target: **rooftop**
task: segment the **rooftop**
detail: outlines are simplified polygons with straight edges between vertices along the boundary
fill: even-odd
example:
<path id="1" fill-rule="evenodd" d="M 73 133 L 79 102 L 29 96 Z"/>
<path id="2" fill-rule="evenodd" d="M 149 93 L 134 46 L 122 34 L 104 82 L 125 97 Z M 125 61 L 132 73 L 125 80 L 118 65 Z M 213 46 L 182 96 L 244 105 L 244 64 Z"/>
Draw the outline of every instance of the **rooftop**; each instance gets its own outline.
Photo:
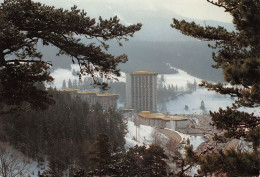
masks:
<path id="1" fill-rule="evenodd" d="M 108 93 L 105 93 L 101 94 L 96 95 L 98 96 L 118 96 L 119 94 Z"/>
<path id="2" fill-rule="evenodd" d="M 141 117 L 151 119 L 160 119 L 168 121 L 167 120 L 171 121 L 169 120 L 174 120 L 179 121 L 186 120 L 188 119 L 181 116 L 173 116 L 165 115 L 161 113 L 150 113 L 150 111 L 141 111 L 143 112 L 138 115 Z"/>
<path id="3" fill-rule="evenodd" d="M 155 75 L 159 74 L 155 72 L 141 71 L 137 71 L 130 74 L 157 74 Z"/>
<path id="4" fill-rule="evenodd" d="M 78 92 L 81 94 L 89 94 L 93 93 L 94 94 L 98 94 L 98 92 L 96 91 L 84 91 L 82 92 Z"/>
<path id="5" fill-rule="evenodd" d="M 73 89 L 69 88 L 64 90 L 60 89 L 58 91 L 74 92 L 76 92 L 80 94 L 96 94 L 96 96 L 102 96 L 100 97 L 109 96 L 117 96 L 120 94 L 108 93 L 101 93 L 101 94 L 96 91 L 85 91 L 81 92 L 80 89 Z"/>
<path id="6" fill-rule="evenodd" d="M 60 89 L 57 91 L 61 91 L 74 92 L 80 92 L 80 89 L 76 89 L 69 88 L 65 89 Z"/>

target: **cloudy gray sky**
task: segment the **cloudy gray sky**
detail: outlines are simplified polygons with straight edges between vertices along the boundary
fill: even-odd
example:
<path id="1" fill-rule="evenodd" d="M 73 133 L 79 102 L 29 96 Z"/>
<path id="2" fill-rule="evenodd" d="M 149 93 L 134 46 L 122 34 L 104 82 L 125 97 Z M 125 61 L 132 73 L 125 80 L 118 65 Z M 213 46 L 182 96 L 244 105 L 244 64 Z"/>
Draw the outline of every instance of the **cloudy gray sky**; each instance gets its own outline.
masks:
<path id="1" fill-rule="evenodd" d="M 193 20 L 202 25 L 206 24 L 215 26 L 219 25 L 227 27 L 227 23 L 220 23 L 217 21 L 232 23 L 231 14 L 224 12 L 224 8 L 217 7 L 209 3 L 205 0 L 33 0 L 48 5 L 52 5 L 58 8 L 70 9 L 71 6 L 77 5 L 79 9 L 84 9 L 91 18 L 98 18 L 100 15 L 104 18 L 109 18 L 117 15 L 122 23 L 126 25 L 141 23 L 143 24 L 141 31 L 135 33 L 135 40 L 148 41 L 171 41 L 190 40 L 191 38 L 183 35 L 176 30 L 171 28 L 172 18 L 176 18 L 180 20 L 184 19 L 188 21 L 193 21 Z M 0 0 L 1 3 L 4 0 Z M 210 20 L 216 20 L 214 21 L 208 21 Z"/>
<path id="2" fill-rule="evenodd" d="M 156 15 L 170 17 L 175 17 L 177 14 L 181 16 L 195 19 L 208 20 L 215 20 L 225 22 L 232 22 L 232 18 L 228 13 L 224 12 L 224 9 L 215 6 L 209 3 L 205 0 L 36 0 L 49 5 L 53 5 L 58 7 L 68 8 L 76 4 L 80 9 L 84 9 L 90 16 L 95 17 L 99 16 L 110 17 L 114 15 L 118 15 L 121 19 L 127 23 L 135 23 L 140 21 L 143 15 Z M 164 13 L 167 12 L 167 15 Z"/>

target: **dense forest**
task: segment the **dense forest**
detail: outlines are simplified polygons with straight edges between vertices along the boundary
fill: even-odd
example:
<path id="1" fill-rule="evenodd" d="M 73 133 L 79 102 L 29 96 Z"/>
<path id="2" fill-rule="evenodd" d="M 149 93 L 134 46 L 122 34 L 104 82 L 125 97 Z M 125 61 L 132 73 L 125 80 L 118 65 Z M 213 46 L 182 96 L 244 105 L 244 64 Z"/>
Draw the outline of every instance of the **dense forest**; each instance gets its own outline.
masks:
<path id="1" fill-rule="evenodd" d="M 126 151 L 125 146 L 125 136 L 127 132 L 126 126 L 127 122 L 120 112 L 111 109 L 105 113 L 99 103 L 90 107 L 87 102 L 82 101 L 79 97 L 71 97 L 69 93 L 60 92 L 54 89 L 48 90 L 56 102 L 53 106 L 52 104 L 46 111 L 41 112 L 32 110 L 19 114 L 9 114 L 2 116 L 0 130 L 0 141 L 7 142 L 16 149 L 38 162 L 38 167 L 45 170 L 40 176 L 44 177 L 49 175 L 55 177 L 61 177 L 65 175 L 73 176 L 104 175 L 127 176 L 165 176 L 167 171 L 167 166 L 166 161 L 168 158 L 163 149 L 159 145 L 143 146 L 135 146 Z M 48 166 L 45 165 L 47 161 Z"/>
<path id="2" fill-rule="evenodd" d="M 44 157 L 47 155 L 49 162 L 55 161 L 55 164 L 60 166 L 59 169 L 64 170 L 72 166 L 88 166 L 90 160 L 88 156 L 85 156 L 90 149 L 99 134 L 106 134 L 110 140 L 112 151 L 120 151 L 124 150 L 125 141 L 124 137 L 126 133 L 126 123 L 122 115 L 114 110 L 109 110 L 108 112 L 104 112 L 101 106 L 97 104 L 92 107 L 89 107 L 88 103 L 84 102 L 79 98 L 71 98 L 69 94 L 58 92 L 54 90 L 49 90 L 56 102 L 45 111 L 40 112 L 30 111 L 17 115 L 7 114 L 0 119 L 1 123 L 1 141 L 7 141 L 14 147 L 38 162 L 44 161 Z"/>
<path id="3" fill-rule="evenodd" d="M 164 18 L 171 20 L 166 16 L 165 3 L 163 10 L 155 8 L 154 12 L 143 10 L 148 18 L 156 21 L 149 24 L 136 8 L 126 15 L 130 17 L 137 16 L 144 24 L 144 29 L 140 32 L 142 25 L 129 19 L 124 20 L 121 15 L 125 9 L 120 12 L 115 13 L 114 6 L 110 8 L 115 16 L 106 20 L 100 16 L 97 20 L 87 16 L 87 11 L 78 9 L 76 5 L 69 10 L 64 2 L 66 9 L 58 8 L 29 0 L 5 0 L 0 5 L 0 153 L 0 177 L 6 177 L 31 176 L 23 172 L 15 165 L 25 163 L 21 156 L 5 152 L 1 142 L 8 144 L 14 152 L 18 150 L 41 165 L 48 161 L 48 167 L 39 177 L 50 177 L 116 176 L 140 176 L 144 177 L 167 176 L 167 165 L 172 166 L 171 176 L 190 176 L 189 170 L 198 172 L 198 176 L 259 176 L 259 156 L 260 116 L 246 111 L 260 107 L 260 81 L 258 77 L 260 73 L 260 25 L 259 0 L 222 0 L 216 1 L 206 0 L 211 4 L 222 9 L 232 17 L 232 24 L 235 28 L 231 31 L 222 24 L 214 27 L 204 21 L 199 23 L 190 19 L 180 20 L 180 16 L 174 16 L 173 20 L 171 25 L 160 17 L 156 19 L 156 11 L 163 11 Z M 91 106 L 76 95 L 72 97 L 67 93 L 62 93 L 54 89 L 45 89 L 42 83 L 48 83 L 54 80 L 49 71 L 50 67 L 54 64 L 53 70 L 60 67 L 71 67 L 71 62 L 80 65 L 79 77 L 87 75 L 91 76 L 94 85 L 102 89 L 108 89 L 108 81 L 120 75 L 120 71 L 129 72 L 140 70 L 147 70 L 163 74 L 176 72 L 174 67 L 182 69 L 193 75 L 205 80 L 199 85 L 223 95 L 228 95 L 234 98 L 234 102 L 231 107 L 221 108 L 217 112 L 209 111 L 212 118 L 211 125 L 218 130 L 211 129 L 213 134 L 208 135 L 210 129 L 206 129 L 207 138 L 213 140 L 212 147 L 209 143 L 199 151 L 193 151 L 193 145 L 185 146 L 184 140 L 178 145 L 174 139 L 168 141 L 164 149 L 157 144 L 162 145 L 155 132 L 151 136 L 155 139 L 152 145 L 135 146 L 125 150 L 127 121 L 119 111 L 111 109 L 105 112 L 99 104 Z M 188 83 L 186 88 L 178 88 L 173 85 L 166 86 L 162 77 L 159 81 L 158 93 L 162 102 L 172 99 L 179 95 L 196 90 L 197 83 Z M 232 148 L 225 147 L 219 149 L 213 145 L 234 140 L 238 140 L 242 148 L 237 145 Z M 68 80 L 68 87 L 84 89 L 88 89 L 88 79 L 82 83 Z M 136 40 L 120 49 L 111 44 L 116 44 L 120 46 L 138 31 Z M 124 82 L 120 85 L 112 87 L 110 91 L 124 95 L 125 87 Z M 159 28 L 161 26 L 172 27 L 175 34 L 180 31 L 182 35 L 171 35 L 167 32 Z M 47 49 L 39 50 L 43 46 L 56 47 L 54 52 Z M 52 58 L 53 54 L 68 56 L 61 59 Z M 206 109 L 202 99 L 200 109 Z M 193 144 L 188 138 L 186 144 Z M 203 14 L 202 18 L 212 18 Z M 62 88 L 67 88 L 65 80 Z M 164 150 L 170 153 L 168 158 Z M 151 40 L 150 35 L 154 37 L 155 41 Z M 103 8 L 108 4 L 102 3 Z M 195 40 L 188 40 L 193 36 Z M 214 69 L 208 68 L 212 64 Z M 163 35 L 167 40 L 162 40 Z M 118 86 L 121 90 L 115 90 Z M 16 163 L 18 158 L 20 162 Z"/>

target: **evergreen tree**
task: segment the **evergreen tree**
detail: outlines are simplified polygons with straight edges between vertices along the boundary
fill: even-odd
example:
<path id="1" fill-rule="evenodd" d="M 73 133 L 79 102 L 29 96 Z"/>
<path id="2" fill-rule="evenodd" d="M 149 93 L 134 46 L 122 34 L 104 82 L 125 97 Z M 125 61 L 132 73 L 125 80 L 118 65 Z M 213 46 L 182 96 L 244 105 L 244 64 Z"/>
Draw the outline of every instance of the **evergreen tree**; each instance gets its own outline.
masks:
<path id="1" fill-rule="evenodd" d="M 88 82 L 86 76 L 83 81 L 82 91 L 83 90 L 87 90 L 88 86 L 89 85 L 90 85 Z"/>
<path id="2" fill-rule="evenodd" d="M 136 145 L 136 146 L 131 148 L 122 156 L 123 160 L 121 161 L 124 163 L 120 163 L 122 171 L 122 176 L 132 176 L 130 177 L 139 176 L 144 176 L 145 173 L 143 165 L 143 159 L 146 149 L 146 147 L 144 146 L 140 146 Z"/>
<path id="3" fill-rule="evenodd" d="M 52 105 L 46 110 L 41 112 L 33 110 L 21 113 L 21 114 L 18 118 L 12 114 L 7 114 L 1 117 L 0 122 L 1 127 L 0 136 L 0 141 L 7 141 L 7 136 L 12 146 L 26 155 L 36 160 L 41 160 L 43 156 L 48 156 L 48 157 L 52 171 L 60 175 L 68 169 L 73 173 L 70 168 L 77 166 L 78 167 L 82 167 L 86 172 L 91 165 L 89 154 L 84 153 L 89 150 L 95 142 L 96 136 L 100 134 L 107 134 L 111 140 L 109 149 L 116 152 L 123 149 L 125 143 L 126 125 L 122 116 L 119 112 L 112 110 L 108 112 L 103 112 L 102 107 L 98 104 L 90 108 L 89 105 L 78 97 L 71 97 L 67 92 L 60 92 L 53 90 L 49 90 L 57 104 Z"/>
<path id="4" fill-rule="evenodd" d="M 169 158 L 165 155 L 164 151 L 161 147 L 156 145 L 152 145 L 148 148 L 144 146 L 137 146 L 136 144 L 136 146 L 129 149 L 130 150 L 125 153 L 121 153 L 116 159 L 115 157 L 116 161 L 113 165 L 113 168 L 116 169 L 114 174 L 117 176 L 127 176 L 131 177 L 140 176 L 147 177 L 158 176 L 156 177 L 162 176 L 166 176 L 166 167 L 167 165 L 165 161 L 165 160 Z"/>
<path id="5" fill-rule="evenodd" d="M 205 110 L 205 105 L 203 99 L 201 102 L 200 109 Z"/>
<path id="6" fill-rule="evenodd" d="M 116 68 L 119 64 L 127 61 L 127 55 L 114 56 L 106 52 L 110 46 L 105 41 L 115 39 L 120 43 L 121 40 L 128 40 L 129 35 L 131 38 L 135 32 L 140 30 L 141 24 L 126 26 L 119 23 L 119 19 L 116 16 L 107 20 L 100 17 L 98 22 L 94 19 L 90 18 L 84 10 L 79 10 L 75 5 L 71 10 L 57 9 L 53 6 L 49 6 L 30 0 L 5 0 L 0 5 L 0 103 L 21 108 L 46 108 L 46 105 L 51 104 L 51 98 L 46 91 L 43 92 L 34 87 L 34 82 L 50 82 L 53 80 L 48 70 L 52 64 L 43 59 L 42 54 L 36 50 L 37 44 L 41 43 L 45 46 L 50 45 L 56 46 L 59 49 L 58 56 L 63 54 L 71 56 L 73 63 L 77 62 L 80 67 L 80 76 L 88 74 L 92 77 L 94 83 L 104 89 L 108 88 L 107 84 L 97 79 L 96 73 L 105 78 L 110 79 L 120 75 L 120 70 Z M 81 36 L 87 40 L 91 39 L 91 44 L 82 41 Z M 92 42 L 94 39 L 101 44 L 99 46 Z"/>
<path id="7" fill-rule="evenodd" d="M 166 170 L 167 165 L 165 161 L 165 160 L 169 158 L 167 156 L 164 152 L 163 148 L 162 148 L 159 146 L 155 145 L 151 145 L 146 151 L 143 158 L 143 166 L 145 170 L 145 175 L 143 176 L 152 177 L 162 177 L 167 175 Z"/>
<path id="8" fill-rule="evenodd" d="M 203 81 L 200 85 L 217 92 L 221 94 L 227 94 L 237 99 L 232 106 L 225 109 L 220 108 L 218 112 L 210 112 L 213 121 L 213 125 L 218 129 L 224 131 L 224 138 L 228 139 L 237 138 L 252 142 L 254 148 L 253 152 L 242 152 L 231 150 L 225 152 L 214 154 L 209 153 L 196 162 L 201 165 L 201 171 L 204 175 L 211 174 L 225 174 L 229 176 L 258 176 L 260 171 L 259 160 L 259 147 L 260 117 L 253 114 L 241 111 L 237 108 L 244 107 L 259 107 L 260 103 L 260 18 L 260 5 L 259 0 L 220 0 L 216 2 L 207 0 L 211 4 L 226 9 L 224 10 L 233 16 L 233 22 L 237 31 L 228 32 L 224 27 L 215 27 L 207 26 L 203 27 L 193 22 L 189 23 L 183 20 L 173 19 L 172 27 L 180 31 L 184 34 L 203 40 L 210 40 L 216 42 L 212 45 L 208 46 L 214 49 L 218 49 L 211 56 L 216 63 L 214 68 L 222 68 L 225 80 L 229 85 L 221 83 L 214 84 Z M 210 166 L 211 163 L 220 165 Z"/>
<path id="9" fill-rule="evenodd" d="M 76 79 L 74 79 L 72 85 L 73 90 L 74 89 L 78 89 L 78 84 Z"/>
<path id="10" fill-rule="evenodd" d="M 90 151 L 91 159 L 91 160 L 93 163 L 92 167 L 95 175 L 103 176 L 105 175 L 109 175 L 110 171 L 111 157 L 112 157 L 111 152 L 112 154 L 111 144 L 110 144 L 108 136 L 105 135 L 105 134 L 101 134 L 97 136 L 96 142 L 93 146 L 92 150 Z"/>
<path id="11" fill-rule="evenodd" d="M 69 78 L 68 84 L 68 88 L 73 88 L 73 86 L 71 80 Z"/>
<path id="12" fill-rule="evenodd" d="M 193 85 L 193 89 L 196 90 L 197 89 L 197 85 L 198 85 L 196 80 L 194 79 Z"/>
<path id="13" fill-rule="evenodd" d="M 189 145 L 190 145 L 190 139 L 188 137 L 186 144 Z"/>
<path id="14" fill-rule="evenodd" d="M 158 88 L 160 89 L 164 87 L 165 85 L 165 81 L 166 83 L 164 75 L 162 74 L 160 78 L 158 80 Z"/>
<path id="15" fill-rule="evenodd" d="M 62 89 L 64 90 L 68 87 L 66 87 L 66 82 L 64 78 L 62 85 Z"/>

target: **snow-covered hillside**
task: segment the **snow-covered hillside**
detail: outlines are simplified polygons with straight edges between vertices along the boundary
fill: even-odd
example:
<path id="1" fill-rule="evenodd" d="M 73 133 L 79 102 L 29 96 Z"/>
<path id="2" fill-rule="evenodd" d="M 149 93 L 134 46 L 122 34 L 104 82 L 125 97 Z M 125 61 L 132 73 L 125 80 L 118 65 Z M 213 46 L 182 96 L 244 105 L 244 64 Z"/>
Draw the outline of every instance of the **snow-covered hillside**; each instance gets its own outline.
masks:
<path id="1" fill-rule="evenodd" d="M 128 133 L 127 133 L 125 137 L 126 141 L 126 146 L 125 144 L 126 149 L 128 149 L 136 145 L 149 145 L 153 143 L 153 135 L 154 131 L 156 131 L 153 127 L 149 126 L 141 125 L 137 128 L 132 121 L 128 121 L 127 124 Z M 193 147 L 195 150 L 201 143 L 205 142 L 205 138 L 204 140 L 203 136 L 193 136 L 181 133 L 177 131 L 171 130 L 177 133 L 178 133 L 186 142 L 188 138 L 190 140 L 190 144 L 194 146 Z M 163 134 L 157 132 L 157 136 L 160 136 L 161 139 L 164 140 L 165 144 L 168 140 L 168 138 Z M 137 130 L 137 134 L 136 132 Z M 136 137 L 137 135 L 137 139 Z"/>
<path id="2" fill-rule="evenodd" d="M 187 82 L 191 82 L 192 84 L 195 80 L 198 84 L 201 80 L 201 79 L 194 77 L 190 75 L 186 72 L 182 70 L 173 68 L 179 72 L 175 74 L 165 74 L 166 85 L 171 85 L 172 83 L 175 87 L 176 84 L 178 87 L 184 87 L 184 89 L 187 83 Z M 78 79 L 78 77 L 77 76 L 73 76 L 72 73 L 73 70 L 78 71 L 79 71 L 79 69 L 78 65 L 74 64 L 72 65 L 71 66 L 71 70 L 65 69 L 61 69 L 61 68 L 54 71 L 51 74 L 55 79 L 52 84 L 52 86 L 54 86 L 57 88 L 61 88 L 63 80 L 65 80 L 72 79 L 70 80 Z M 121 82 L 126 82 L 126 77 L 124 72 L 121 72 L 121 76 L 117 78 Z M 158 75 L 159 79 L 161 76 L 162 75 Z M 172 68 L 174 67 L 168 66 Z"/>
<path id="3" fill-rule="evenodd" d="M 193 136 L 185 134 L 175 131 L 176 132 L 186 141 L 189 139 L 190 141 L 190 145 L 192 145 L 194 150 L 196 150 L 200 144 L 201 144 L 206 141 L 205 140 L 203 137 L 204 136 Z"/>
<path id="4" fill-rule="evenodd" d="M 78 79 L 78 76 L 73 76 L 72 73 L 73 69 L 75 69 L 75 71 L 79 71 L 79 66 L 75 64 L 74 64 L 72 65 L 71 66 L 71 70 L 65 69 L 60 69 L 62 68 L 57 69 L 51 73 L 51 75 L 54 79 L 55 80 L 51 83 L 50 84 L 51 87 L 57 87 L 55 88 L 60 89 L 62 88 L 62 84 L 63 80 L 69 81 L 67 80 L 71 79 L 73 81 L 74 79 Z"/>
<path id="5" fill-rule="evenodd" d="M 128 132 L 126 135 L 125 140 L 126 138 L 126 142 L 125 146 L 127 150 L 128 149 L 136 145 L 149 145 L 153 143 L 153 139 L 152 135 L 155 130 L 154 128 L 149 126 L 141 125 L 137 128 L 132 121 L 128 121 L 127 126 Z M 162 134 L 157 134 L 163 139 L 167 139 L 167 137 L 166 136 Z"/>
<path id="6" fill-rule="evenodd" d="M 193 76 L 182 70 L 171 66 L 169 63 L 166 63 L 167 66 L 172 69 L 178 71 L 178 73 L 174 74 L 165 74 L 164 76 L 166 84 L 167 85 L 171 85 L 176 86 L 176 84 L 179 88 L 181 87 L 185 88 L 188 82 L 193 83 L 195 80 L 198 83 L 202 82 L 200 81 L 202 80 L 198 78 Z M 158 76 L 161 77 L 161 75 Z"/>

